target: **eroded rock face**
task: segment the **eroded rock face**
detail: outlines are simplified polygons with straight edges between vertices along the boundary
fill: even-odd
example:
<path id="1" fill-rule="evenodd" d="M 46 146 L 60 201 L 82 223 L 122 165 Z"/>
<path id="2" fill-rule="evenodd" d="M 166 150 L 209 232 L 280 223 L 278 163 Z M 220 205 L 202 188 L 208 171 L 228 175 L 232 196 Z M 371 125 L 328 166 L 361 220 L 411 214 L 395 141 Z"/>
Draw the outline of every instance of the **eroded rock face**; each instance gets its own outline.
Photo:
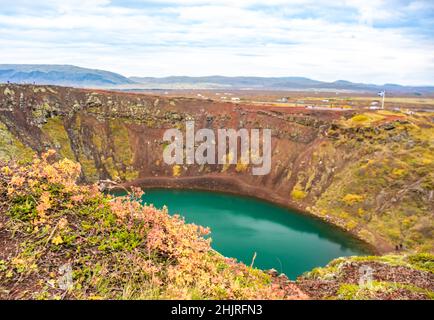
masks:
<path id="1" fill-rule="evenodd" d="M 300 108 L 262 107 L 183 98 L 170 98 L 139 94 L 78 89 L 50 86 L 0 85 L 0 146 L 0 156 L 6 159 L 21 159 L 22 155 L 54 148 L 63 156 L 80 162 L 82 166 L 81 181 L 88 182 L 103 180 L 139 183 L 146 186 L 193 187 L 249 194 L 303 209 L 350 231 L 382 250 L 388 250 L 401 243 L 406 247 L 432 250 L 434 208 L 432 199 L 434 179 L 433 124 L 432 116 L 376 115 L 375 121 L 361 124 L 360 119 L 353 119 L 354 111 L 317 111 Z M 167 144 L 163 140 L 163 132 L 170 127 L 183 130 L 186 120 L 194 120 L 197 128 L 268 128 L 272 130 L 272 168 L 270 174 L 263 176 L 252 176 L 250 166 L 194 165 L 174 167 L 163 163 L 163 151 Z"/>

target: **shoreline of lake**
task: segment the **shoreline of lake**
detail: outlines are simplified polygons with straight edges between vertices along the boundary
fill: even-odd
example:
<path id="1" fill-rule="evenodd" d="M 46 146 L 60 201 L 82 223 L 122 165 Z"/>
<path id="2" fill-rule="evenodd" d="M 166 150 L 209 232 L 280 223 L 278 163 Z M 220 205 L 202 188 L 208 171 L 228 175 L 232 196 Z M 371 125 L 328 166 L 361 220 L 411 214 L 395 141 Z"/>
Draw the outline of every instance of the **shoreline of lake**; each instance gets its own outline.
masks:
<path id="1" fill-rule="evenodd" d="M 290 199 L 290 197 L 286 198 L 277 195 L 271 190 L 252 186 L 232 176 L 224 175 L 202 175 L 204 176 L 184 177 L 145 177 L 141 178 L 114 186 L 113 190 L 117 190 L 128 189 L 132 187 L 139 187 L 143 189 L 170 189 L 207 191 L 223 193 L 252 198 L 261 200 L 283 207 L 290 210 L 295 210 L 300 214 L 308 216 L 326 223 L 340 231 L 343 231 L 349 234 L 354 238 L 364 243 L 369 251 L 373 254 L 383 254 L 392 252 L 394 250 L 387 243 L 370 243 L 359 237 L 357 233 L 347 229 L 335 221 L 330 217 L 318 215 Z"/>
<path id="2" fill-rule="evenodd" d="M 305 272 L 317 267 L 325 266 L 328 262 L 339 257 L 371 255 L 364 243 L 345 232 L 310 216 L 301 214 L 297 211 L 286 208 L 261 199 L 220 192 L 183 189 L 154 188 L 145 190 L 142 201 L 161 209 L 166 205 L 171 215 L 178 214 L 184 218 L 187 222 L 211 228 L 212 248 L 227 257 L 233 257 L 249 266 L 254 261 L 254 266 L 264 270 L 275 269 L 285 274 L 293 280 Z M 114 192 L 114 195 L 125 195 L 125 192 Z"/>

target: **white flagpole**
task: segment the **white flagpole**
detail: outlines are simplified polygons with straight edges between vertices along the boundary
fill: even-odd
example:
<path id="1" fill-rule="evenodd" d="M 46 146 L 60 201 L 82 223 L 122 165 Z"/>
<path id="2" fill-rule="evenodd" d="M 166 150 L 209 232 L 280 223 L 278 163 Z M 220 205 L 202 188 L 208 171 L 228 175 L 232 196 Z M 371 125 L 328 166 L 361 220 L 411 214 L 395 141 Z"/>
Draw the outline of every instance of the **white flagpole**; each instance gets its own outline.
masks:
<path id="1" fill-rule="evenodd" d="M 384 109 L 385 95 L 385 91 L 383 91 L 382 94 L 382 109 Z"/>

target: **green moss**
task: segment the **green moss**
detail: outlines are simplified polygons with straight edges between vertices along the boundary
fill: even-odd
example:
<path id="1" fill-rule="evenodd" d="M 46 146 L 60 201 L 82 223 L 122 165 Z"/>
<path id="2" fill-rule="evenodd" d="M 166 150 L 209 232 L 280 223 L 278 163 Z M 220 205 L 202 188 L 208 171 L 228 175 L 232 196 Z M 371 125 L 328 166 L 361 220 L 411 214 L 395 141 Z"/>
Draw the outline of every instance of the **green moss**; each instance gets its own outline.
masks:
<path id="1" fill-rule="evenodd" d="M 118 171 L 115 165 L 114 161 L 112 157 L 110 157 L 102 159 L 102 163 L 112 179 L 120 179 L 120 176 Z"/>
<path id="2" fill-rule="evenodd" d="M 324 267 L 319 267 L 315 268 L 308 272 L 304 274 L 303 273 L 303 277 L 310 279 L 325 280 L 330 280 L 334 279 L 339 276 L 339 272 L 342 265 L 346 260 L 346 258 L 340 258 L 333 260 L 330 262 Z"/>
<path id="3" fill-rule="evenodd" d="M 101 135 L 94 133 L 92 137 L 92 142 L 96 149 L 100 152 L 102 152 L 105 144 L 104 143 L 104 139 Z"/>
<path id="4" fill-rule="evenodd" d="M 86 157 L 85 155 L 81 154 L 80 154 L 78 159 L 80 164 L 82 168 L 82 170 L 86 177 L 89 181 L 95 181 L 99 179 L 99 172 L 96 166 L 94 159 Z"/>
<path id="5" fill-rule="evenodd" d="M 112 232 L 109 238 L 103 241 L 102 244 L 98 248 L 99 250 L 103 251 L 112 250 L 110 251 L 123 250 L 130 251 L 139 246 L 142 241 L 142 237 L 136 233 L 125 230 L 117 230 L 119 231 Z"/>
<path id="6" fill-rule="evenodd" d="M 42 131 L 47 135 L 54 145 L 58 147 L 61 155 L 71 160 L 76 160 L 71 146 L 69 137 L 65 129 L 62 119 L 59 117 L 54 117 L 47 119 L 47 123 L 42 126 Z"/>
<path id="7" fill-rule="evenodd" d="M 358 237 L 362 240 L 368 243 L 375 243 L 375 236 L 368 230 L 364 229 L 360 229 L 358 233 Z"/>
<path id="8" fill-rule="evenodd" d="M 132 181 L 138 178 L 139 177 L 139 173 L 138 171 L 133 169 L 127 168 L 127 169 L 124 176 L 124 180 L 127 181 Z"/>
<path id="9" fill-rule="evenodd" d="M 411 255 L 407 258 L 410 264 L 416 268 L 422 270 L 434 273 L 434 255 L 429 253 L 419 253 L 421 254 L 417 254 Z"/>
<path id="10" fill-rule="evenodd" d="M 403 255 L 398 254 L 394 255 L 392 254 L 380 256 L 362 256 L 348 258 L 352 261 L 361 262 L 375 262 L 384 263 L 393 266 L 403 266 L 412 268 L 423 271 L 434 272 L 434 255 L 429 253 L 416 253 L 418 254 Z"/>
<path id="11" fill-rule="evenodd" d="M 13 218 L 22 221 L 29 221 L 36 217 L 37 213 L 36 212 L 36 203 L 33 197 L 27 196 L 21 196 L 15 198 L 10 207 L 7 214 Z"/>
<path id="12" fill-rule="evenodd" d="M 129 140 L 129 136 L 128 131 L 124 124 L 118 120 L 110 120 L 109 124 L 111 132 L 110 136 L 113 140 L 114 150 L 117 160 L 126 165 L 131 165 L 133 160 L 133 154 Z"/>
<path id="13" fill-rule="evenodd" d="M 428 299 L 433 299 L 434 295 L 434 292 L 412 285 L 393 282 L 373 281 L 365 286 L 361 287 L 358 285 L 345 283 L 340 285 L 339 289 L 337 290 L 336 297 L 331 297 L 334 298 L 346 300 L 357 300 L 376 299 L 378 294 L 393 294 L 394 291 L 401 290 L 403 289 L 410 292 L 424 295 Z"/>
<path id="14" fill-rule="evenodd" d="M 358 285 L 352 284 L 342 284 L 337 291 L 337 297 L 338 299 L 347 300 L 354 300 L 363 299 L 364 297 Z"/>
<path id="15" fill-rule="evenodd" d="M 10 132 L 4 124 L 0 121 L 0 160 L 7 162 L 13 160 L 18 161 L 18 163 L 27 163 L 32 160 L 35 153 L 32 149 L 26 146 Z"/>
<path id="16" fill-rule="evenodd" d="M 107 171 L 113 179 L 118 179 L 124 181 L 130 181 L 136 179 L 138 176 L 138 171 L 134 169 L 133 164 L 134 155 L 130 144 L 128 131 L 123 122 L 119 120 L 110 120 L 109 123 L 110 131 L 108 135 L 111 141 L 112 155 L 106 158 L 102 157 L 102 161 Z M 103 145 L 102 141 L 94 136 L 93 142 L 96 146 Z"/>

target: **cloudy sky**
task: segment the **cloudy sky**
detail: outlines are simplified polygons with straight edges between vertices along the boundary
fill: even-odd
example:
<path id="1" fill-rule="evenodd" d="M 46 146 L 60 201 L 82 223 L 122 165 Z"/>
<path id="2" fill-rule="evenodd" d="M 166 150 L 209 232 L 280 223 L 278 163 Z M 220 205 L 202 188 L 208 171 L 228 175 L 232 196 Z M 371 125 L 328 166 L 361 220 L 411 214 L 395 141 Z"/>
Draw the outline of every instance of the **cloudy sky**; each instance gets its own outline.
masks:
<path id="1" fill-rule="evenodd" d="M 279 0 L 178 0 L 124 0 L 0 0 L 0 63 L 30 63 L 69 64 L 118 72 L 128 76 L 206 75 L 285 76 L 303 76 L 319 80 L 332 81 L 340 79 L 373 83 L 397 83 L 415 85 L 434 85 L 434 0 Z"/>

